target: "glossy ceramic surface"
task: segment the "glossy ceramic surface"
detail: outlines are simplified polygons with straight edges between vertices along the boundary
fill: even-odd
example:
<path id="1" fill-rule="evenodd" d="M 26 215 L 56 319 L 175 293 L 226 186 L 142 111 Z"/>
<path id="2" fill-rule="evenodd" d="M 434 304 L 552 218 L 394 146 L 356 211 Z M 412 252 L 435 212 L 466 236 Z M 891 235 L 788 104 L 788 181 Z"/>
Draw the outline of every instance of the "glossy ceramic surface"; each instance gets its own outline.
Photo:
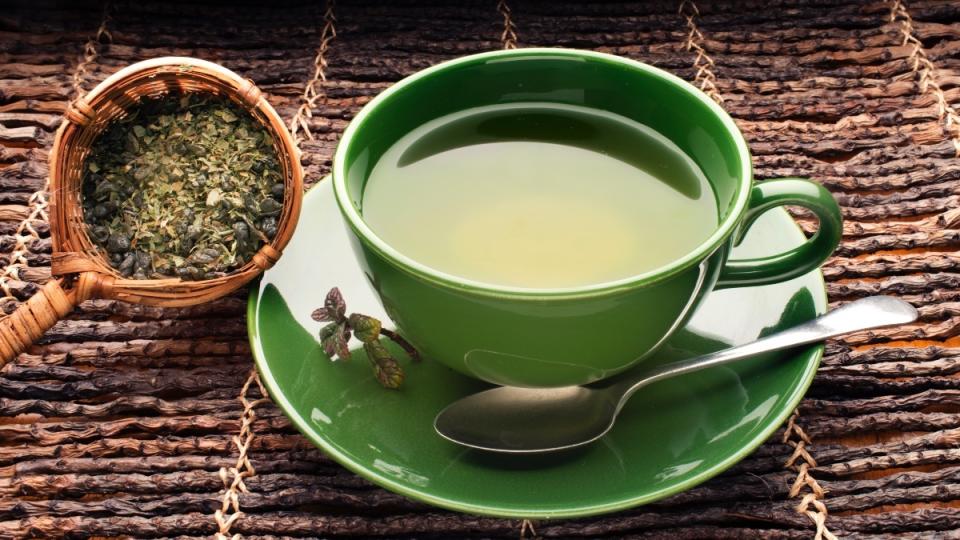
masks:
<path id="1" fill-rule="evenodd" d="M 618 510 L 659 499 L 695 485 L 729 467 L 769 437 L 795 407 L 814 375 L 823 347 L 811 347 L 781 355 L 685 375 L 647 387 L 629 402 L 613 431 L 597 443 L 577 452 L 546 457 L 496 456 L 462 448 L 438 437 L 431 426 L 435 415 L 450 402 L 488 386 L 428 359 L 416 365 L 402 359 L 408 376 L 401 391 L 390 391 L 379 387 L 360 348 L 350 362 L 332 362 L 324 356 L 315 337 L 320 325 L 309 318 L 312 310 L 321 305 L 328 288 L 340 286 L 350 310 L 387 318 L 350 250 L 350 239 L 336 207 L 329 180 L 323 181 L 306 195 L 300 224 L 283 257 L 251 293 L 248 322 L 252 348 L 262 379 L 272 396 L 301 432 L 343 465 L 378 484 L 418 500 L 464 512 L 502 516 L 539 518 L 583 516 Z M 810 319 L 826 309 L 824 286 L 818 271 L 775 285 L 712 292 L 688 325 L 654 356 L 661 360 L 686 357 L 753 340 L 760 335 Z M 803 235 L 785 212 L 778 209 L 763 215 L 734 254 L 739 257 L 762 257 L 803 243 Z"/>
<path id="2" fill-rule="evenodd" d="M 769 181 L 753 188 L 749 154 L 744 139 L 729 116 L 701 91 L 671 74 L 641 63 L 606 54 L 560 49 L 524 49 L 472 55 L 443 63 L 404 79 L 368 103 L 345 131 L 334 158 L 333 181 L 338 203 L 354 235 L 354 248 L 385 307 L 412 343 L 426 354 L 463 373 L 497 384 L 538 387 L 584 384 L 619 373 L 645 359 L 687 320 L 713 286 L 734 287 L 783 281 L 817 268 L 831 253 L 840 239 L 840 211 L 830 194 L 819 185 L 796 179 Z M 621 115 L 644 124 L 670 139 L 702 169 L 715 193 L 721 220 L 715 232 L 698 247 L 664 267 L 625 279 L 583 287 L 558 289 L 528 289 L 494 286 L 449 275 L 414 261 L 380 239 L 361 219 L 362 189 L 372 167 L 393 142 L 420 125 L 452 112 L 490 104 L 548 102 L 584 106 Z M 820 232 L 803 246 L 725 265 L 731 246 L 753 220 L 771 208 L 788 203 L 810 208 L 821 220 Z M 668 222 L 661 234 L 670 234 Z"/>

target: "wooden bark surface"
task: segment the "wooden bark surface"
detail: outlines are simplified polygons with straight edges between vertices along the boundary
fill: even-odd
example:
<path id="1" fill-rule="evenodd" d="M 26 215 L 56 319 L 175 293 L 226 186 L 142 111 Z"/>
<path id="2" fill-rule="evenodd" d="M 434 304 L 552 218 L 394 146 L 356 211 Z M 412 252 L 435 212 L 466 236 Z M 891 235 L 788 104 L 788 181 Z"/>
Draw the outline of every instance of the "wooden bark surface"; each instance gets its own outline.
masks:
<path id="1" fill-rule="evenodd" d="M 751 145 L 757 179 L 802 175 L 820 181 L 834 193 L 846 217 L 843 245 L 823 269 L 832 305 L 875 293 L 900 296 L 921 309 L 922 322 L 897 329 L 857 334 L 831 343 L 812 388 L 800 407 L 797 422 L 813 440 L 806 448 L 817 463 L 809 472 L 824 489 L 828 528 L 842 538 L 959 538 L 960 522 L 960 160 L 934 94 L 921 84 L 899 21 L 890 21 L 891 3 L 848 0 L 702 0 L 696 20 L 718 92 Z M 245 335 L 245 296 L 241 293 L 203 306 L 169 310 L 99 300 L 85 303 L 0 374 L 0 538 L 64 536 L 208 537 L 218 530 L 213 515 L 224 496 L 220 468 L 234 466 L 242 406 L 238 397 L 252 363 Z M 295 432 L 275 406 L 259 407 L 250 457 L 257 472 L 238 501 L 244 513 L 230 529 L 247 537 L 515 538 L 535 535 L 518 521 L 447 513 L 384 491 L 339 467 Z M 311 75 L 324 21 L 322 2 L 166 3 L 118 1 L 109 9 L 109 37 L 96 44 L 97 56 L 78 77 L 85 90 L 128 63 L 160 55 L 189 55 L 214 60 L 257 82 L 284 119 L 292 118 Z M 308 185 L 327 174 L 338 136 L 359 108 L 394 81 L 442 60 L 501 47 L 503 20 L 495 1 L 380 2 L 365 0 L 335 6 L 337 36 L 328 49 L 324 95 L 308 122 L 315 138 L 301 144 Z M 104 5 L 94 2 L 17 1 L 0 9 L 0 263 L 7 263 L 32 193 L 45 185 L 47 156 L 87 42 L 101 24 Z M 784 467 L 794 450 L 777 436 L 717 479 L 650 506 L 596 518 L 534 523 L 535 534 L 545 538 L 812 538 L 815 528 L 788 493 L 797 473 Z M 663 67 L 690 81 L 697 77 L 697 54 L 686 46 L 689 29 L 676 1 L 583 3 L 509 0 L 520 46 L 567 46 L 611 52 Z M 905 5 L 947 103 L 960 108 L 960 1 L 915 1 Z M 25 255 L 30 267 L 9 285 L 14 298 L 0 301 L 7 313 L 49 277 L 50 229 L 40 223 Z M 797 214 L 807 231 L 815 225 L 802 213 Z"/>

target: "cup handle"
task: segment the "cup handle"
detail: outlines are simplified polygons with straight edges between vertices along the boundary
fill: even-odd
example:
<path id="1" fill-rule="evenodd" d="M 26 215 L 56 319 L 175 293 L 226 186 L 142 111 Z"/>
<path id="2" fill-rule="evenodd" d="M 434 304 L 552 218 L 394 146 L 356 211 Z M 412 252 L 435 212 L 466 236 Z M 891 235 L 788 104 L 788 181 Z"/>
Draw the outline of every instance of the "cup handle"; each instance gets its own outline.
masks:
<path id="1" fill-rule="evenodd" d="M 766 181 L 753 187 L 744 219 L 736 233 L 735 245 L 739 245 L 749 229 L 762 214 L 773 208 L 786 205 L 800 206 L 811 210 L 819 220 L 819 230 L 803 244 L 785 252 L 760 258 L 728 260 L 721 272 L 715 289 L 762 285 L 785 281 L 805 274 L 819 267 L 833 252 L 839 244 L 842 234 L 842 220 L 840 208 L 830 193 L 820 185 L 805 179 L 795 178 L 783 178 Z"/>

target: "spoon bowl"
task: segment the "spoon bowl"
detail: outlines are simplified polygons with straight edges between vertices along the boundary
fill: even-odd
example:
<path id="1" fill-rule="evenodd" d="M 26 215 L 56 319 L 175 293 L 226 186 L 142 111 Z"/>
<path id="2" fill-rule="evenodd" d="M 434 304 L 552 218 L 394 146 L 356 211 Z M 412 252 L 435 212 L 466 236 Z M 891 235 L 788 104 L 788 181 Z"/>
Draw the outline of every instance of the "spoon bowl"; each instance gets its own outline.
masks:
<path id="1" fill-rule="evenodd" d="M 436 416 L 434 427 L 440 435 L 458 444 L 482 450 L 515 453 L 540 453 L 544 447 L 557 451 L 578 446 L 597 440 L 609 431 L 616 416 L 618 403 L 609 392 L 582 386 L 571 386 L 545 390 L 535 390 L 513 387 L 498 387 L 469 396 L 450 405 Z"/>

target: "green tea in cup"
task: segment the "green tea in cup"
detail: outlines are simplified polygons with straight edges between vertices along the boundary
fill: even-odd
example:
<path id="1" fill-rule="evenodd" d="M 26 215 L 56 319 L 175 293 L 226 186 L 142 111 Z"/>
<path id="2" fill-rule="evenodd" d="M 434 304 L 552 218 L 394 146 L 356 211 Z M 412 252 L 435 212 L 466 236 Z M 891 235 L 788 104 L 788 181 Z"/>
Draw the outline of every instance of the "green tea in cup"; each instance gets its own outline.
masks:
<path id="1" fill-rule="evenodd" d="M 698 166 L 669 139 L 633 119 L 593 108 L 557 103 L 495 104 L 464 110 L 425 123 L 398 140 L 380 158 L 370 174 L 362 196 L 362 214 L 372 230 L 392 246 L 418 262 L 448 274 L 488 284 L 536 289 L 574 287 L 618 280 L 654 270 L 684 256 L 709 237 L 718 225 L 717 201 L 710 184 Z"/>

